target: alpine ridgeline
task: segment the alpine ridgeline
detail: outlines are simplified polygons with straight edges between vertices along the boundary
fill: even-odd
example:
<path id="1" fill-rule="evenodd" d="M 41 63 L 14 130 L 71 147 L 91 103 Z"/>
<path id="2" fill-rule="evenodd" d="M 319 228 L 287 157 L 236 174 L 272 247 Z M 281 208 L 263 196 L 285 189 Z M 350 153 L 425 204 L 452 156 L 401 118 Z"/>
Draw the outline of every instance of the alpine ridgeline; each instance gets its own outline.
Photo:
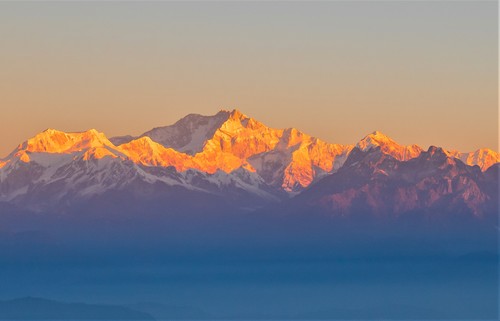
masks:
<path id="1" fill-rule="evenodd" d="M 417 145 L 403 146 L 378 131 L 369 134 L 355 145 L 332 144 L 310 136 L 294 128 L 280 129 L 270 128 L 236 110 L 223 110 L 212 116 L 190 114 L 169 126 L 155 128 L 137 137 L 127 136 L 109 138 L 94 129 L 79 133 L 69 133 L 48 129 L 21 144 L 9 155 L 0 161 L 0 202 L 3 208 L 25 209 L 37 212 L 65 213 L 93 211 L 107 212 L 116 210 L 140 213 L 148 211 L 155 212 L 217 211 L 226 210 L 246 212 L 278 204 L 286 211 L 314 209 L 333 215 L 349 215 L 360 210 L 374 214 L 398 216 L 404 213 L 419 211 L 464 212 L 477 217 L 496 210 L 498 197 L 498 170 L 499 154 L 489 149 L 481 149 L 469 154 L 432 147 L 425 151 Z"/>

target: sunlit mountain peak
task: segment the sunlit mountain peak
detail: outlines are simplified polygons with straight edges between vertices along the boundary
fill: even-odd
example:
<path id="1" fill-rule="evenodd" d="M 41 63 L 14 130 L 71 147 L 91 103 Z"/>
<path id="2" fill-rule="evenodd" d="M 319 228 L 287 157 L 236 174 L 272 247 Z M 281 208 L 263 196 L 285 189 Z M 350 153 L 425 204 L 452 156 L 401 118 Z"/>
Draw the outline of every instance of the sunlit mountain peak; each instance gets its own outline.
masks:
<path id="1" fill-rule="evenodd" d="M 371 148 L 389 144 L 393 145 L 397 145 L 397 143 L 386 135 L 379 131 L 373 131 L 373 132 L 364 137 L 363 139 L 358 142 L 357 147 L 364 151 L 365 151 Z"/>
<path id="2" fill-rule="evenodd" d="M 462 152 L 455 150 L 446 151 L 447 155 L 457 158 L 469 165 L 477 165 L 484 171 L 494 164 L 500 162 L 500 154 L 497 152 L 488 148 L 482 148 L 472 152 Z"/>
<path id="3" fill-rule="evenodd" d="M 419 156 L 422 151 L 421 147 L 417 145 L 412 145 L 406 146 L 400 145 L 395 141 L 379 131 L 375 131 L 365 137 L 355 146 L 364 151 L 379 147 L 381 150 L 383 152 L 394 157 L 399 160 L 408 160 L 415 157 Z"/>
<path id="4" fill-rule="evenodd" d="M 92 129 L 82 132 L 77 132 L 67 133 L 53 129 L 47 129 L 20 145 L 19 144 L 18 150 L 23 150 L 27 152 L 38 153 L 42 152 L 49 153 L 70 153 L 83 150 L 87 148 L 96 147 L 115 147 L 102 132 Z"/>

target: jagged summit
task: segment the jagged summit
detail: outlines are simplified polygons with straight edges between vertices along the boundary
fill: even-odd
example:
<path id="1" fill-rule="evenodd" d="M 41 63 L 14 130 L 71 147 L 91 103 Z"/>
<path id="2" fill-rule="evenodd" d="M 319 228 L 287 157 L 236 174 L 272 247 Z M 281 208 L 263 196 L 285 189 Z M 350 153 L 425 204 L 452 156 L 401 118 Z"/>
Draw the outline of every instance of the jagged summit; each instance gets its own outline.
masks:
<path id="1" fill-rule="evenodd" d="M 237 109 L 232 109 L 234 110 L 230 111 L 230 118 L 235 119 L 240 119 L 250 118 L 247 116 Z"/>
<path id="2" fill-rule="evenodd" d="M 218 113 L 225 113 L 231 115 L 239 115 L 247 117 L 247 116 L 242 113 L 239 109 L 235 108 L 230 109 L 226 109 L 222 108 L 223 109 L 220 109 Z"/>
<path id="3" fill-rule="evenodd" d="M 436 146 L 432 145 L 428 147 L 427 153 L 431 154 L 429 155 L 434 155 L 436 153 L 442 154 L 446 154 L 443 148 Z"/>

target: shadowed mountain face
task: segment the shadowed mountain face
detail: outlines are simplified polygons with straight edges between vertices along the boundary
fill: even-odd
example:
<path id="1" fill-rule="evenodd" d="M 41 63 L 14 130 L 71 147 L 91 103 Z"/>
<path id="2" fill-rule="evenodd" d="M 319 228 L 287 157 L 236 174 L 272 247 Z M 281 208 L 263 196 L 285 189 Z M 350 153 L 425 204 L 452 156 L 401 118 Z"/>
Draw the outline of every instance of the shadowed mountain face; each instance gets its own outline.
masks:
<path id="1" fill-rule="evenodd" d="M 362 213 L 370 213 L 377 217 L 396 217 L 420 213 L 430 220 L 443 218 L 435 217 L 436 213 L 456 217 L 471 215 L 479 220 L 496 217 L 495 209 L 498 202 L 498 177 L 495 173 L 496 165 L 486 173 L 482 173 L 479 167 L 466 165 L 458 159 L 450 157 L 441 148 L 431 147 L 425 152 L 421 152 L 420 155 L 407 161 L 400 161 L 378 149 L 363 152 L 358 149 L 354 149 L 342 168 L 312 186 L 294 199 L 290 201 L 286 211 L 299 211 L 314 210 L 335 216 L 347 216 Z"/>

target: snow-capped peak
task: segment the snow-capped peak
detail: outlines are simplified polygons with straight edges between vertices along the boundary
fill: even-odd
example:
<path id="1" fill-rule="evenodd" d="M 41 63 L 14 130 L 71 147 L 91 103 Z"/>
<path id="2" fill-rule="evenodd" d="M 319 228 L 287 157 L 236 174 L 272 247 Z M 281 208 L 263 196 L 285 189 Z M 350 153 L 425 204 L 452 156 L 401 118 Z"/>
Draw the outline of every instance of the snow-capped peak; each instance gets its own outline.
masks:
<path id="1" fill-rule="evenodd" d="M 17 151 L 22 151 L 36 153 L 42 152 L 49 153 L 70 153 L 83 150 L 88 148 L 107 147 L 115 148 L 115 147 L 102 132 L 92 129 L 82 132 L 74 132 L 68 133 L 52 129 L 48 129 L 36 135 L 19 146 Z"/>
<path id="2" fill-rule="evenodd" d="M 366 136 L 360 141 L 358 143 L 356 146 L 357 147 L 364 151 L 368 150 L 372 148 L 377 147 L 384 145 L 398 145 L 397 143 L 386 135 L 382 133 L 379 131 L 373 131 L 373 132 Z"/>
<path id="3" fill-rule="evenodd" d="M 223 110 L 212 116 L 207 116 L 196 114 L 190 114 L 184 117 L 172 125 L 155 128 L 142 134 L 141 137 L 146 136 L 167 148 L 172 148 L 178 151 L 192 155 L 196 154 L 202 150 L 205 142 L 213 136 L 216 130 L 220 128 L 229 118 L 231 113 Z"/>
<path id="4" fill-rule="evenodd" d="M 400 145 L 392 139 L 379 131 L 375 131 L 370 134 L 366 136 L 360 141 L 358 142 L 356 146 L 363 151 L 367 151 L 373 148 L 379 147 L 384 153 L 392 156 L 399 160 L 404 161 L 408 160 L 415 157 L 419 156 L 422 151 L 421 147 L 417 145 L 413 145 L 405 146 Z"/>
<path id="5" fill-rule="evenodd" d="M 500 155 L 499 153 L 487 148 L 482 148 L 472 152 L 462 152 L 454 150 L 445 151 L 448 156 L 458 158 L 463 162 L 469 165 L 477 165 L 484 171 L 494 164 L 500 162 Z"/>

